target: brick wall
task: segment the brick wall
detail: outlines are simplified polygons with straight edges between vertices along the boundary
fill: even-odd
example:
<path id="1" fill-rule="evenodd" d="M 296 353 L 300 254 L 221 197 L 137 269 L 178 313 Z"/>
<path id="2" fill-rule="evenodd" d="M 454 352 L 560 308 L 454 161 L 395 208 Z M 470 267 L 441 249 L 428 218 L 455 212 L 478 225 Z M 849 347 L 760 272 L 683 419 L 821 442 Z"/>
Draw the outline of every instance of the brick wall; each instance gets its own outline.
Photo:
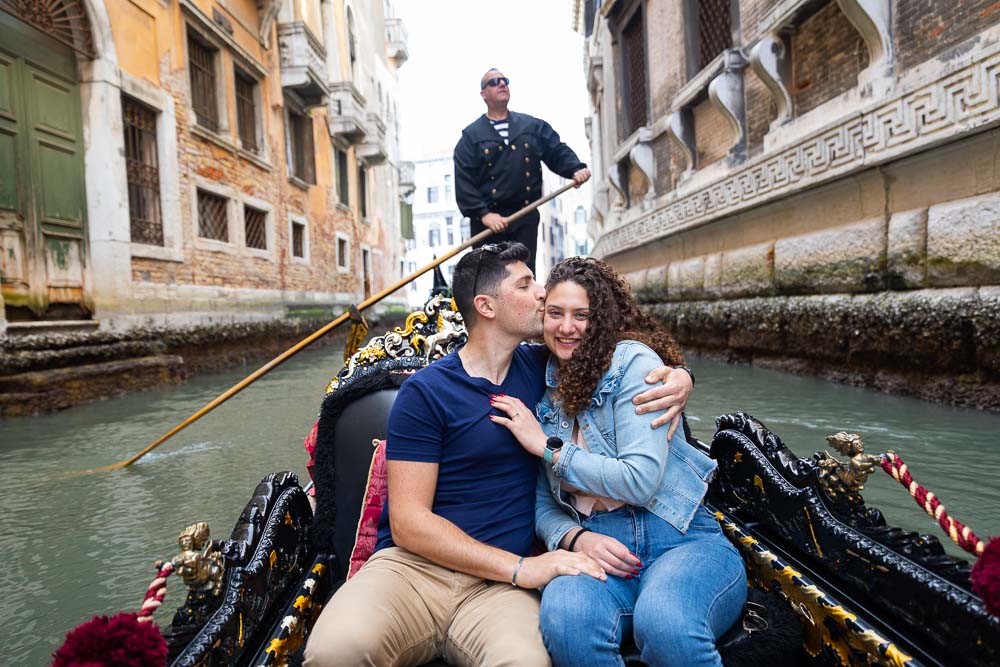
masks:
<path id="1" fill-rule="evenodd" d="M 753 157 L 761 152 L 763 148 L 763 137 L 767 132 L 771 123 L 777 116 L 777 107 L 771 94 L 759 77 L 748 67 L 744 72 L 745 109 L 747 140 L 747 157 Z"/>
<path id="2" fill-rule="evenodd" d="M 795 106 L 796 115 L 801 115 L 855 86 L 859 73 L 869 64 L 868 53 L 862 39 L 835 2 L 830 2 L 805 21 L 792 35 L 793 86 L 791 91 Z"/>
<path id="3" fill-rule="evenodd" d="M 646 29 L 650 94 L 652 98 L 652 111 L 654 119 L 668 113 L 671 100 L 678 90 L 685 82 L 685 35 L 681 2 L 652 2 L 646 4 Z"/>
<path id="4" fill-rule="evenodd" d="M 1000 0 L 949 0 L 945 2 L 938 0 L 907 0 L 893 5 L 893 18 L 897 57 L 900 67 L 904 69 L 912 67 L 958 44 L 987 27 L 1000 21 Z"/>
<path id="5" fill-rule="evenodd" d="M 702 168 L 726 156 L 733 140 L 732 131 L 721 113 L 713 106 L 709 100 L 705 99 L 693 107 L 693 111 L 698 169 Z"/>
<path id="6" fill-rule="evenodd" d="M 749 44 L 755 41 L 761 36 L 758 28 L 759 22 L 783 0 L 742 0 L 740 3 L 740 19 L 742 40 L 744 44 Z"/>

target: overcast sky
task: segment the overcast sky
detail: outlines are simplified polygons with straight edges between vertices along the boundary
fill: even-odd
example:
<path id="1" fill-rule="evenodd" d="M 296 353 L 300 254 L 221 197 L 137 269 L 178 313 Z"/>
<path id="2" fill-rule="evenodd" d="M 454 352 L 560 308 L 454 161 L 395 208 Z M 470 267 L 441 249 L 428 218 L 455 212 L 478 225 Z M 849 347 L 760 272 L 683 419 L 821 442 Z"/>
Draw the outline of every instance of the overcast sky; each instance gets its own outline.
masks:
<path id="1" fill-rule="evenodd" d="M 401 156 L 405 161 L 451 153 L 463 129 L 487 109 L 479 93 L 479 79 L 491 67 L 499 68 L 510 79 L 511 109 L 547 120 L 584 162 L 590 163 L 589 148 L 583 126 L 588 107 L 583 66 L 583 37 L 571 29 L 572 0 L 506 0 L 502 2 L 479 0 L 395 0 L 396 15 L 403 20 L 407 30 L 409 59 L 399 71 L 400 92 Z"/>

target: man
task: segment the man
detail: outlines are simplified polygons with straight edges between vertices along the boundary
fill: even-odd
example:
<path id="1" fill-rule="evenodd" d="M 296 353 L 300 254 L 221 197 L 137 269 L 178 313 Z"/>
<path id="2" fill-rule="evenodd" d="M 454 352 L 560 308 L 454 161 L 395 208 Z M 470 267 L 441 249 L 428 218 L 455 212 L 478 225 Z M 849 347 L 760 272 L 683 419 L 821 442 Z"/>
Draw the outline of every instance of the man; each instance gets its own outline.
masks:
<path id="1" fill-rule="evenodd" d="M 488 228 L 496 232 L 490 242 L 517 241 L 526 246 L 531 254 L 526 265 L 534 272 L 539 215 L 536 211 L 515 222 L 509 230 L 505 218 L 542 196 L 541 161 L 552 171 L 575 182 L 578 187 L 590 178 L 590 172 L 547 122 L 528 115 L 507 111 L 510 95 L 508 79 L 497 69 L 491 69 L 481 78 L 481 95 L 487 106 L 486 113 L 464 129 L 454 152 L 456 197 L 459 208 L 471 221 L 471 231 L 474 235 Z"/>
<path id="2" fill-rule="evenodd" d="M 607 576 L 596 561 L 581 553 L 559 550 L 531 557 L 538 459 L 526 453 L 506 429 L 490 421 L 490 396 L 503 392 L 533 406 L 544 392 L 544 369 L 548 351 L 541 345 L 522 346 L 520 341 L 541 335 L 543 289 L 526 265 L 528 250 L 519 243 L 488 244 L 465 255 L 455 268 L 454 297 L 468 328 L 468 344 L 414 374 L 400 389 L 390 415 L 387 442 L 388 495 L 374 555 L 333 597 L 314 626 L 306 652 L 306 667 L 333 665 L 418 665 L 440 656 L 453 665 L 549 665 L 538 627 L 539 596 L 536 589 L 560 575 L 590 576 L 604 580 Z M 644 411 L 674 405 L 662 419 L 682 409 L 691 385 L 686 371 L 661 367 L 647 381 L 667 376 L 668 383 L 637 396 L 641 399 L 667 397 L 641 406 Z"/>

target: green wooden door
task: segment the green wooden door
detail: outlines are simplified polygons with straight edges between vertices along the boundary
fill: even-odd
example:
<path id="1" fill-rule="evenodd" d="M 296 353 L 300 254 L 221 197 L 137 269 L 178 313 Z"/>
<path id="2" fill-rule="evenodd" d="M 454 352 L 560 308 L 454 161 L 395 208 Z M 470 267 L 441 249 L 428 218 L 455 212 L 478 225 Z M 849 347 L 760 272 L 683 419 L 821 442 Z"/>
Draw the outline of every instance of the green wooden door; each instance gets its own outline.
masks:
<path id="1" fill-rule="evenodd" d="M 22 319 L 27 316 L 78 317 L 86 314 L 86 204 L 84 182 L 82 130 L 79 89 L 74 56 L 70 50 L 9 15 L 0 12 L 0 254 L 0 281 L 8 319 Z"/>

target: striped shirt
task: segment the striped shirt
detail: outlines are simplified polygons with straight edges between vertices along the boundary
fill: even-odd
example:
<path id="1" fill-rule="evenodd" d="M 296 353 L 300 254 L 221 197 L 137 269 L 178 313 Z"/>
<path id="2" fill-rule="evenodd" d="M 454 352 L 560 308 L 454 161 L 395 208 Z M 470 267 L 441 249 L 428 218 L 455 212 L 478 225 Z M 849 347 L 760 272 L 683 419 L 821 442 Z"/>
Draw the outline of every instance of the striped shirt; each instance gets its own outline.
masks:
<path id="1" fill-rule="evenodd" d="M 502 120 L 498 120 L 488 119 L 493 127 L 504 141 L 505 145 L 509 145 L 509 117 Z"/>

